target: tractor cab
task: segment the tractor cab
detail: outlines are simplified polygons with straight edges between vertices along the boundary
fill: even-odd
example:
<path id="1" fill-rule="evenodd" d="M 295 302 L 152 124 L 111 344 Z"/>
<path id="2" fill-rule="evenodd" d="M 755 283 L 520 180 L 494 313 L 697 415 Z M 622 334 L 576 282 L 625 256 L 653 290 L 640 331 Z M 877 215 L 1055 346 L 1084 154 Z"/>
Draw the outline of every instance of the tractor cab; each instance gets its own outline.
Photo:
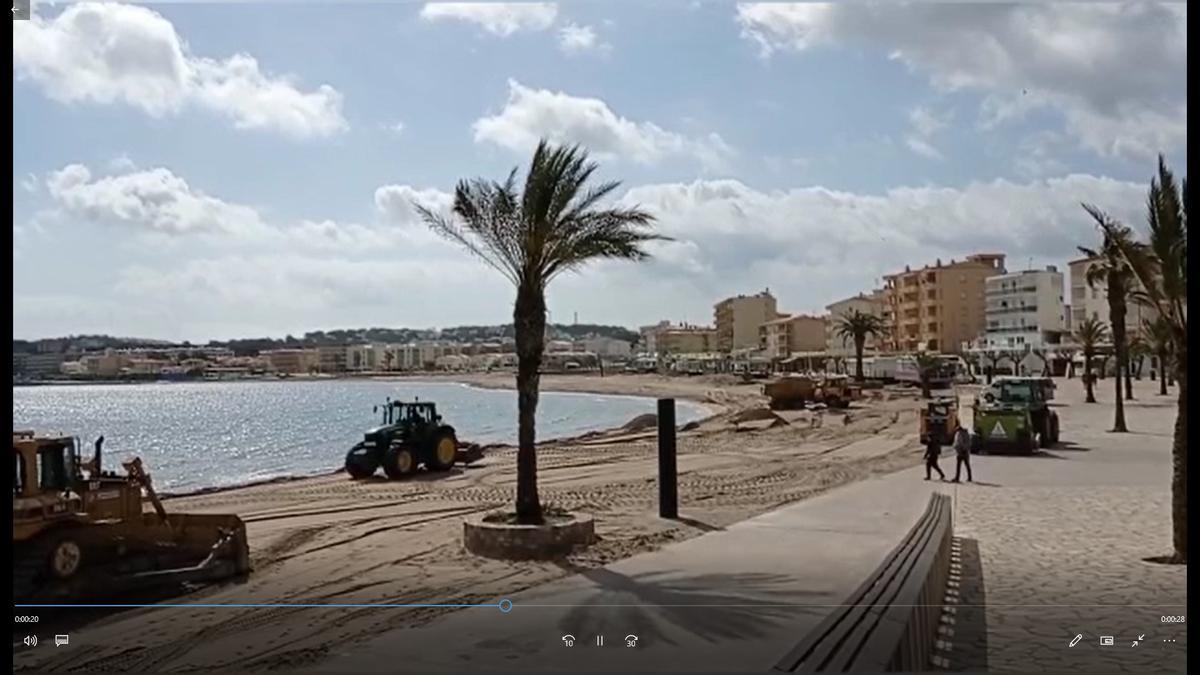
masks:
<path id="1" fill-rule="evenodd" d="M 1044 407 L 1048 400 L 1047 389 L 1043 382 L 1044 378 L 1003 377 L 997 379 L 983 391 L 983 401 L 986 405 L 1001 407 Z"/>
<path id="2" fill-rule="evenodd" d="M 68 436 L 36 436 L 31 432 L 13 432 L 14 481 L 14 498 L 34 498 L 45 493 L 55 495 L 75 489 L 80 481 L 78 439 Z"/>
<path id="3" fill-rule="evenodd" d="M 436 410 L 436 404 L 429 402 L 421 402 L 417 401 L 411 402 L 393 401 L 389 399 L 382 407 L 382 427 L 411 424 L 415 423 L 422 424 L 433 424 L 440 423 L 441 419 Z M 378 415 L 380 406 L 376 406 L 375 410 Z"/>

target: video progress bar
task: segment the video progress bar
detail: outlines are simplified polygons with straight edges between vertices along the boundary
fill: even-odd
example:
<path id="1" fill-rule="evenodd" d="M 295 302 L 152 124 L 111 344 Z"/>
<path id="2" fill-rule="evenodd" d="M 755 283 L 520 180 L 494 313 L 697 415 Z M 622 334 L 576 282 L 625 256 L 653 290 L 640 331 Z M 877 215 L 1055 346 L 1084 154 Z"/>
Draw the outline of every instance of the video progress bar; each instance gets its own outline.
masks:
<path id="1" fill-rule="evenodd" d="M 514 604 L 506 598 L 494 603 L 303 603 L 113 603 L 60 603 L 13 604 L 15 609 L 121 609 L 144 608 L 333 608 L 339 609 L 354 608 L 495 608 L 504 613 L 510 612 Z"/>

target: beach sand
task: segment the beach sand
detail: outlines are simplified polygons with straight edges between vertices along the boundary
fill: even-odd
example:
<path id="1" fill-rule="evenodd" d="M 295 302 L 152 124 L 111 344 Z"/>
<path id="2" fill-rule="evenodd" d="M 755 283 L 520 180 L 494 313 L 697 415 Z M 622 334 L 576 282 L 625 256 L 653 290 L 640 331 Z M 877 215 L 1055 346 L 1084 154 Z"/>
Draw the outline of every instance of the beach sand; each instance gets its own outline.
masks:
<path id="1" fill-rule="evenodd" d="M 620 430 L 546 444 L 538 449 L 539 490 L 543 504 L 594 514 L 599 542 L 559 562 L 505 562 L 475 557 L 462 549 L 462 519 L 472 514 L 512 507 L 515 491 L 515 448 L 495 447 L 472 466 L 397 482 L 377 478 L 354 482 L 342 474 L 252 486 L 168 499 L 168 511 L 238 513 L 247 523 L 254 570 L 247 580 L 201 589 L 176 601 L 215 603 L 484 603 L 570 573 L 571 569 L 593 567 L 694 536 L 862 478 L 916 465 L 921 454 L 916 442 L 918 400 L 912 392 L 876 391 L 848 411 L 825 414 L 817 427 L 809 410 L 779 413 L 790 424 L 771 426 L 771 419 L 733 423 L 765 405 L 760 383 L 744 384 L 726 375 L 685 378 L 622 374 L 603 377 L 583 375 L 543 376 L 541 389 L 684 398 L 708 405 L 714 415 L 678 438 L 680 520 L 657 518 L 656 443 L 653 430 Z M 137 609 L 97 617 L 77 635 L 82 646 L 67 654 L 41 649 L 15 653 L 14 666 L 43 669 L 90 668 L 135 671 L 236 666 L 238 670 L 263 670 L 318 662 L 330 650 L 395 629 L 422 624 L 455 609 L 401 608 Z M 512 374 L 455 375 L 453 379 L 481 386 L 512 386 Z"/>

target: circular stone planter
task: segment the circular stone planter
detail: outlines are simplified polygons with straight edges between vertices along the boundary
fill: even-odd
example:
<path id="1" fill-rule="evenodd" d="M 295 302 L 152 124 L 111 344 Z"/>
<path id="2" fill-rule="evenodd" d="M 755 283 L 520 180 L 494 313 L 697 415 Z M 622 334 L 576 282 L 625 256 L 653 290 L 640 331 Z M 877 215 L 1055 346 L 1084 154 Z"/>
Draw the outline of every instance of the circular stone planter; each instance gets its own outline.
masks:
<path id="1" fill-rule="evenodd" d="M 464 544 L 467 550 L 477 555 L 492 558 L 514 560 L 526 560 L 551 559 L 564 556 L 577 547 L 590 545 L 595 540 L 594 521 L 591 516 L 583 514 L 572 514 L 568 516 L 550 517 L 543 525 L 525 525 L 485 521 L 490 514 L 468 518 L 464 523 Z"/>

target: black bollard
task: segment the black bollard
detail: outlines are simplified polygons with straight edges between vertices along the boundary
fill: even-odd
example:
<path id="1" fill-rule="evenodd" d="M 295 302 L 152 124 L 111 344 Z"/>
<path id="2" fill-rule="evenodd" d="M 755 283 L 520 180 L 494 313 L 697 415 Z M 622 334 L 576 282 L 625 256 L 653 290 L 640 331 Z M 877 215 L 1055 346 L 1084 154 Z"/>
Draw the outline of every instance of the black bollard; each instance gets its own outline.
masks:
<path id="1" fill-rule="evenodd" d="M 673 398 L 658 399 L 657 423 L 658 433 L 660 509 L 660 517 L 673 519 L 678 517 L 678 495 L 677 484 L 675 402 Z"/>

